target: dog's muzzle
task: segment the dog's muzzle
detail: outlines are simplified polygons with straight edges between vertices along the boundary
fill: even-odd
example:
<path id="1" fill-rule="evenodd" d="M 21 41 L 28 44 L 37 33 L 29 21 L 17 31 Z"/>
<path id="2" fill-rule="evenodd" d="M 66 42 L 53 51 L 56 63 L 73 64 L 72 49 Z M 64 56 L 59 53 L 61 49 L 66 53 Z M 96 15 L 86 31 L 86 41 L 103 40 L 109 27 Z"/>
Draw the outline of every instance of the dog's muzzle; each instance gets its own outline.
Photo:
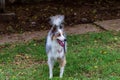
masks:
<path id="1" fill-rule="evenodd" d="M 60 45 L 63 47 L 65 46 L 65 42 L 66 38 L 64 41 L 62 41 L 58 39 L 57 40 L 57 41 L 59 44 Z"/>

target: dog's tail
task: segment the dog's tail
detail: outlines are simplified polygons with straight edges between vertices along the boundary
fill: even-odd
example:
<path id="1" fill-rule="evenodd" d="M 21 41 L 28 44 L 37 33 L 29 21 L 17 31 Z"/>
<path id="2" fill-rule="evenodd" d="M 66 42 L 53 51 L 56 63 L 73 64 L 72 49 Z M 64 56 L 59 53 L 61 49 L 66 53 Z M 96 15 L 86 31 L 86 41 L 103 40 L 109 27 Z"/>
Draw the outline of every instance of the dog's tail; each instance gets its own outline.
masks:
<path id="1" fill-rule="evenodd" d="M 53 26 L 60 26 L 64 21 L 64 15 L 58 15 L 50 17 L 50 24 Z"/>

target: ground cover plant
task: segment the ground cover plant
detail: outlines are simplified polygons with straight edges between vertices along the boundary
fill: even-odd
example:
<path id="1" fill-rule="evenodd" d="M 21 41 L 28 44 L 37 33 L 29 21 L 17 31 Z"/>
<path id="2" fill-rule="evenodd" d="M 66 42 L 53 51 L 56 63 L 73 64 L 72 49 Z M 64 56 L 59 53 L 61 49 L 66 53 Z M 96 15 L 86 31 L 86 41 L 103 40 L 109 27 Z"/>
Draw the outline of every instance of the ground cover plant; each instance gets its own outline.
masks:
<path id="1" fill-rule="evenodd" d="M 67 62 L 63 79 L 60 80 L 96 80 L 100 79 L 105 80 L 116 80 L 120 79 L 120 36 L 120 32 L 102 32 L 100 33 L 90 33 L 78 35 L 69 35 L 68 38 L 68 53 L 66 54 L 67 60 Z M 48 80 L 49 75 L 48 72 L 47 57 L 45 51 L 45 39 L 41 39 L 43 40 L 33 40 L 29 42 L 25 43 L 8 44 L 2 45 L 0 47 L 0 80 Z M 59 80 L 59 66 L 57 62 L 55 65 L 54 72 L 54 76 L 53 80 Z"/>

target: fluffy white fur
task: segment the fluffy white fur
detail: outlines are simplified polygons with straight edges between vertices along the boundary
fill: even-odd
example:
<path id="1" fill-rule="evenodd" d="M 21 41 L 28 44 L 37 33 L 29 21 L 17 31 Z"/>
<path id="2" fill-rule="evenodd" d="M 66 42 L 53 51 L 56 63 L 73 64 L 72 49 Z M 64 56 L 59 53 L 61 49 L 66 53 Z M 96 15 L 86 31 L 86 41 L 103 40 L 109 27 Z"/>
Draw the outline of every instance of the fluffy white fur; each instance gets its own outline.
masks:
<path id="1" fill-rule="evenodd" d="M 64 15 L 56 15 L 58 16 L 54 16 L 50 17 L 51 21 L 50 19 L 50 24 L 54 26 L 54 25 L 59 26 L 64 22 Z"/>
<path id="2" fill-rule="evenodd" d="M 64 16 L 62 15 L 58 15 L 56 16 L 50 17 L 52 26 L 53 26 L 49 32 L 46 40 L 46 51 L 48 58 L 49 73 L 49 78 L 52 78 L 53 76 L 53 69 L 54 63 L 55 61 L 59 61 L 60 65 L 60 78 L 62 78 L 64 72 L 64 68 L 66 63 L 66 59 L 65 54 L 67 48 L 67 44 L 65 34 L 63 34 L 63 28 L 60 28 L 60 27 L 64 21 Z M 61 46 L 59 42 L 56 40 L 58 40 L 63 44 L 65 45 L 63 46 Z M 59 32 L 60 35 L 56 37 L 55 34 L 56 36 Z M 54 35 L 55 37 L 53 40 Z"/>

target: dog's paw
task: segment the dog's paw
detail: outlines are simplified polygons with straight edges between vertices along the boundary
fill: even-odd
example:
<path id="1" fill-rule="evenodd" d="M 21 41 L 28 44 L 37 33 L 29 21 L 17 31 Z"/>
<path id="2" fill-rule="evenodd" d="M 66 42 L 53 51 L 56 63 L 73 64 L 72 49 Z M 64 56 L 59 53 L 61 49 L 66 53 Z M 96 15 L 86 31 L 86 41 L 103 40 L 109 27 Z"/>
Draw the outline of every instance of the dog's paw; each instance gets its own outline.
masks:
<path id="1" fill-rule="evenodd" d="M 53 77 L 54 76 L 49 76 L 49 79 L 52 79 Z"/>
<path id="2" fill-rule="evenodd" d="M 60 78 L 64 77 L 60 75 Z"/>

